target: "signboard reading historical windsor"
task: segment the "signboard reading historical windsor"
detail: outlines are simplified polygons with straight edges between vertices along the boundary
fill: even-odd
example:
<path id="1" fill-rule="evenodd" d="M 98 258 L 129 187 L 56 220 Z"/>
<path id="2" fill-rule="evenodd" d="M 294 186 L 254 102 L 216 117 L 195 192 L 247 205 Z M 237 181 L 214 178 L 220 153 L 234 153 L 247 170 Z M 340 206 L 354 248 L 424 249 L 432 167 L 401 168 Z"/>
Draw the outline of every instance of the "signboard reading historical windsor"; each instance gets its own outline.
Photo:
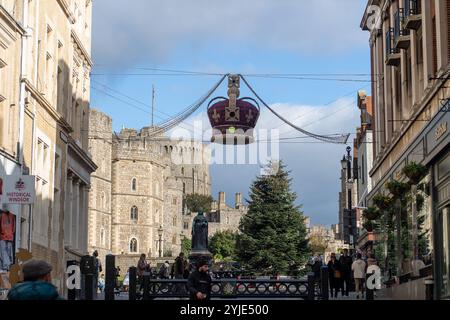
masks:
<path id="1" fill-rule="evenodd" d="M 2 179 L 0 177 L 0 203 L 9 204 L 17 204 L 24 205 L 33 204 L 35 200 L 35 183 L 36 179 L 35 176 L 7 176 Z"/>

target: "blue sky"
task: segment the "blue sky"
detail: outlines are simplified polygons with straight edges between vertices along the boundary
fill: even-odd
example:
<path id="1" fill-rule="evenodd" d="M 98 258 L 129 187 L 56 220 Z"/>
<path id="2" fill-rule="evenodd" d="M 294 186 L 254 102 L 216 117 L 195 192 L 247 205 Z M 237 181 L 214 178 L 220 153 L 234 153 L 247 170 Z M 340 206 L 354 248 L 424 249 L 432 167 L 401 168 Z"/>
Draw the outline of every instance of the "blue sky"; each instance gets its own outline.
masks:
<path id="1" fill-rule="evenodd" d="M 93 35 L 93 56 L 95 65 L 92 78 L 91 106 L 112 116 L 115 131 L 124 126 L 138 129 L 149 125 L 152 85 L 156 87 L 156 102 L 155 123 L 159 122 L 184 109 L 199 98 L 218 80 L 220 76 L 198 76 L 162 75 L 147 75 L 154 72 L 145 68 L 198 71 L 211 73 L 276 74 L 326 74 L 320 78 L 338 78 L 354 80 L 365 80 L 369 78 L 353 75 L 339 76 L 331 74 L 370 74 L 370 64 L 367 34 L 358 28 L 365 6 L 365 0 L 302 0 L 218 1 L 130 0 L 124 8 L 118 0 L 98 0 L 94 2 Z M 353 81 L 322 81 L 249 77 L 248 79 L 260 95 L 279 112 L 299 125 L 315 133 L 355 133 L 359 117 L 355 101 L 358 89 L 364 88 L 369 92 L 369 83 Z M 298 204 L 302 204 L 304 213 L 311 217 L 313 224 L 336 224 L 338 212 L 339 174 L 340 160 L 347 146 L 313 143 L 297 143 L 306 139 L 299 139 L 280 145 L 280 155 L 292 172 L 294 190 L 299 195 Z M 247 194 L 249 185 L 259 172 L 259 166 L 225 165 L 214 165 L 211 169 L 213 180 L 213 197 L 221 190 L 226 191 L 228 203 L 233 204 L 235 192 Z M 258 125 L 262 128 L 281 128 L 281 137 L 301 136 L 264 111 Z M 188 127 L 196 117 L 204 119 L 205 106 L 182 127 Z M 226 89 L 223 85 L 215 95 L 226 95 Z M 135 108 L 124 102 L 130 103 L 140 108 Z M 107 91 L 113 98 L 100 91 Z"/>

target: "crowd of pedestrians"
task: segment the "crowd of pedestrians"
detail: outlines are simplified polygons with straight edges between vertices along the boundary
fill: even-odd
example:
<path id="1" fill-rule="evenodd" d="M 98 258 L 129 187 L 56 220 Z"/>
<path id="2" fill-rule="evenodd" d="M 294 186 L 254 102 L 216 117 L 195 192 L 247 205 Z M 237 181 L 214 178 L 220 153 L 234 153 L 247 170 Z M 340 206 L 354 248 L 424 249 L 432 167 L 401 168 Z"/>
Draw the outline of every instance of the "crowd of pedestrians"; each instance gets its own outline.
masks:
<path id="1" fill-rule="evenodd" d="M 338 298 L 339 294 L 343 297 L 349 297 L 349 292 L 356 292 L 356 299 L 364 298 L 367 269 L 369 266 L 378 264 L 372 252 L 363 257 L 361 253 L 351 256 L 348 249 L 344 249 L 339 256 L 335 253 L 332 253 L 326 263 L 321 256 L 315 257 L 311 265 L 311 269 L 315 276 L 317 283 L 320 279 L 321 275 L 321 268 L 326 265 L 328 273 L 329 291 L 331 298 Z"/>

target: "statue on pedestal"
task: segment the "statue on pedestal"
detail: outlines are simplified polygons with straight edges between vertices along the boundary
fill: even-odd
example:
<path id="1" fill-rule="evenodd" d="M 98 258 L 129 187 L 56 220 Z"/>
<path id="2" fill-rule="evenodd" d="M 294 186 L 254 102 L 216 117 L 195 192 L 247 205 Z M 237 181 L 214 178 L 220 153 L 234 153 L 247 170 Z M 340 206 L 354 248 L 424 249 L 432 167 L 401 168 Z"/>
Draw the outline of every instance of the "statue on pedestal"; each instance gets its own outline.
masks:
<path id="1" fill-rule="evenodd" d="M 189 258 L 191 265 L 195 266 L 199 260 L 204 260 L 211 261 L 212 256 L 208 249 L 208 222 L 202 210 L 199 210 L 198 215 L 194 218 L 192 228 L 192 249 L 191 254 Z"/>
<path id="2" fill-rule="evenodd" d="M 208 222 L 202 211 L 200 211 L 193 221 L 192 234 L 192 252 L 203 252 L 208 250 Z"/>

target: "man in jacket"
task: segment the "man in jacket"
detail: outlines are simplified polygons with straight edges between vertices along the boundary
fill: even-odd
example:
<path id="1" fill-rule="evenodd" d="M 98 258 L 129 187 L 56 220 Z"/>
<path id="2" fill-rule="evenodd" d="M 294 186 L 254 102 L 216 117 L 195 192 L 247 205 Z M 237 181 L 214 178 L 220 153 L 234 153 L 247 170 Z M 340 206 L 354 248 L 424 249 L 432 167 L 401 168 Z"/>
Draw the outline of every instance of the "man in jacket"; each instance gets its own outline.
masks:
<path id="1" fill-rule="evenodd" d="M 204 260 L 200 260 L 197 265 L 196 270 L 191 273 L 188 279 L 188 283 L 187 285 L 190 296 L 190 300 L 197 301 L 203 301 L 210 300 L 211 290 L 211 286 L 212 280 L 208 272 L 209 268 L 208 263 Z"/>
<path id="2" fill-rule="evenodd" d="M 349 254 L 348 249 L 344 249 L 343 251 L 343 255 L 340 257 L 339 261 L 341 265 L 342 271 L 342 287 L 345 283 L 345 292 L 343 291 L 343 295 L 347 296 L 348 298 L 351 284 L 351 270 L 353 262 L 352 258 Z M 341 289 L 344 290 L 344 287 Z"/>
<path id="3" fill-rule="evenodd" d="M 359 252 L 357 255 L 357 260 L 353 263 L 351 268 L 353 272 L 355 281 L 356 292 L 357 294 L 357 299 L 359 299 L 360 292 L 361 294 L 362 292 L 362 297 L 364 297 L 364 283 L 366 276 L 366 264 L 364 260 L 362 260 L 362 256 Z"/>
<path id="4" fill-rule="evenodd" d="M 64 300 L 59 294 L 55 286 L 51 282 L 51 274 L 52 268 L 48 263 L 44 261 L 30 260 L 23 264 L 22 270 L 24 281 L 15 285 L 8 293 L 8 300 L 17 300 L 22 301 L 26 300 L 30 301 L 47 300 Z"/>

